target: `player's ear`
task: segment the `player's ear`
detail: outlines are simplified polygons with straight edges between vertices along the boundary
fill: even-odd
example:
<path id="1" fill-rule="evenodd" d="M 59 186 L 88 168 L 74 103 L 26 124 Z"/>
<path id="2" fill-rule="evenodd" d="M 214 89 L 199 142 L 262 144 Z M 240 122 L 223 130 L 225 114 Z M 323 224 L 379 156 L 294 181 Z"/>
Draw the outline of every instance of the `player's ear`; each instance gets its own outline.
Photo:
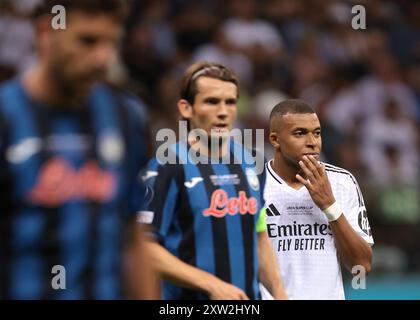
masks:
<path id="1" fill-rule="evenodd" d="M 188 101 L 184 99 L 180 99 L 177 104 L 180 115 L 185 119 L 190 119 L 192 116 L 192 107 L 191 105 Z"/>
<path id="2" fill-rule="evenodd" d="M 272 146 L 277 150 L 281 147 L 280 146 L 278 142 L 278 135 L 277 133 L 272 131 L 272 132 L 269 133 L 269 140 Z"/>

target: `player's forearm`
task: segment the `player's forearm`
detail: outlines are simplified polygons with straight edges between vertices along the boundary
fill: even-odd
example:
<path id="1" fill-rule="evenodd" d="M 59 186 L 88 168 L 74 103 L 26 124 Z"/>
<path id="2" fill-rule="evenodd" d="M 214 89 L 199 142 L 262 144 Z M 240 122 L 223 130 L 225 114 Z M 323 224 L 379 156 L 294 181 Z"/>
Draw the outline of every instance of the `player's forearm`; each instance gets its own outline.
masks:
<path id="1" fill-rule="evenodd" d="M 265 286 L 272 296 L 276 299 L 287 299 L 287 295 L 284 289 L 280 274 L 279 267 L 276 261 L 275 255 L 270 244 L 266 233 L 261 231 L 258 235 L 258 247 L 259 269 L 259 279 L 261 283 Z"/>
<path id="2" fill-rule="evenodd" d="M 188 264 L 182 261 L 156 242 L 152 241 L 148 241 L 147 245 L 151 253 L 152 263 L 163 279 L 180 286 L 208 293 L 209 291 L 209 286 L 213 281 L 215 277 L 211 274 Z"/>
<path id="3" fill-rule="evenodd" d="M 335 222 L 330 222 L 331 229 L 333 233 L 335 244 L 341 259 L 346 268 L 351 272 L 352 268 L 356 265 L 362 265 L 367 273 L 369 273 L 371 269 L 372 257 L 372 250 L 370 245 L 355 232 L 343 214 Z"/>
<path id="4" fill-rule="evenodd" d="M 128 268 L 126 273 L 130 296 L 129 298 L 146 300 L 151 299 L 160 299 L 158 275 L 155 269 L 154 269 L 150 260 L 150 252 L 149 252 L 145 242 L 144 234 L 137 222 L 136 222 L 133 228 L 133 233 L 132 242 L 129 246 L 127 252 L 127 260 Z"/>

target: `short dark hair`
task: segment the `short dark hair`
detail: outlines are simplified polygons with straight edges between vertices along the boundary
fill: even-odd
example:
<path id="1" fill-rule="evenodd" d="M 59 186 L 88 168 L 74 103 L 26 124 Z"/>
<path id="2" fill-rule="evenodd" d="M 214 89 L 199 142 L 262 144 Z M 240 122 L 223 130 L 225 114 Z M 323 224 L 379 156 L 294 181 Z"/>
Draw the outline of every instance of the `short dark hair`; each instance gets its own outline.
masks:
<path id="1" fill-rule="evenodd" d="M 185 73 L 181 81 L 180 96 L 181 99 L 185 99 L 187 101 L 192 105 L 194 104 L 195 97 L 197 93 L 197 87 L 196 83 L 198 79 L 202 76 L 221 80 L 230 82 L 234 84 L 238 87 L 239 83 L 238 79 L 236 75 L 232 70 L 225 66 L 221 64 L 203 61 L 195 63 L 188 68 Z"/>
<path id="2" fill-rule="evenodd" d="M 291 114 L 310 114 L 315 113 L 314 109 L 308 104 L 304 101 L 300 99 L 287 99 L 275 105 L 271 111 L 269 121 L 270 119 L 270 131 L 272 128 L 272 122 L 275 117 L 279 116 L 283 116 L 290 113 Z"/>
<path id="3" fill-rule="evenodd" d="M 62 5 L 69 13 L 73 10 L 78 10 L 89 13 L 94 14 L 108 14 L 114 18 L 117 22 L 122 24 L 128 17 L 129 9 L 129 0 L 43 0 L 35 10 L 33 15 L 34 19 L 46 14 L 51 14 L 52 8 L 56 5 Z"/>

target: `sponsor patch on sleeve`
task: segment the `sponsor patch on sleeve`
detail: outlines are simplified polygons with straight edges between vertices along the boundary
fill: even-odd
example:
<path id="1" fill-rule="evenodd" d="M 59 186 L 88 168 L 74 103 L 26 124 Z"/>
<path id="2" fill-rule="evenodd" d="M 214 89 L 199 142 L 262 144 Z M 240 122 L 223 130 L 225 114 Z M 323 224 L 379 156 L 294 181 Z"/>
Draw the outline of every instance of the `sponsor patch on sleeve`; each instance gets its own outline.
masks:
<path id="1" fill-rule="evenodd" d="M 364 233 L 369 236 L 373 235 L 372 234 L 370 226 L 368 219 L 366 210 L 364 209 L 359 211 L 358 220 L 358 222 L 359 226 Z"/>

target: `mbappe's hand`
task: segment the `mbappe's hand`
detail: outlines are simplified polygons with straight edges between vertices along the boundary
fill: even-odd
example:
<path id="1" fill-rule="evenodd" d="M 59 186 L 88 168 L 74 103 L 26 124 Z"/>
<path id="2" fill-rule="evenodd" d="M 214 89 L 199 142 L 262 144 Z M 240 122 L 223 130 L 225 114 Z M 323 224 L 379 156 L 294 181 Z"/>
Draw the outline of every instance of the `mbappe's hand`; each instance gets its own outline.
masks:
<path id="1" fill-rule="evenodd" d="M 310 194 L 312 199 L 317 206 L 322 210 L 326 209 L 333 204 L 335 200 L 328 177 L 325 170 L 324 166 L 319 163 L 314 156 L 311 155 L 307 156 L 303 156 L 303 160 L 298 162 L 304 174 L 305 178 L 300 175 L 301 174 L 296 174 L 296 179 L 300 182 L 306 187 Z"/>

